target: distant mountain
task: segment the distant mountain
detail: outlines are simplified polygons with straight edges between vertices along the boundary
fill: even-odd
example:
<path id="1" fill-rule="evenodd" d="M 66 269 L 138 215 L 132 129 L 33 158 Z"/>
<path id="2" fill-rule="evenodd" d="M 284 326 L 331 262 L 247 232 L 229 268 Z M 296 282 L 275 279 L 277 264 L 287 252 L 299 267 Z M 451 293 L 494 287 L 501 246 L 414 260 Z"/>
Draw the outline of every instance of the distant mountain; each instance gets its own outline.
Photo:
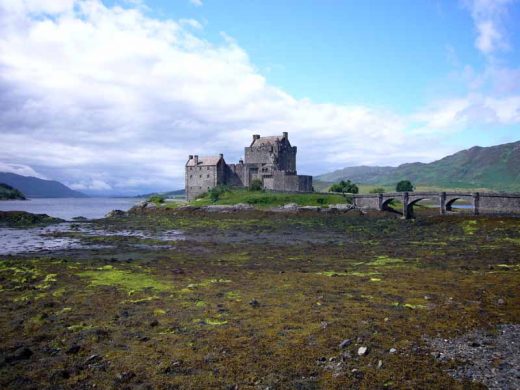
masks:
<path id="1" fill-rule="evenodd" d="M 9 185 L 2 183 L 0 183 L 0 200 L 25 200 L 26 198 L 23 193 Z"/>
<path id="2" fill-rule="evenodd" d="M 34 177 L 22 176 L 14 173 L 0 172 L 0 183 L 5 183 L 19 190 L 29 198 L 63 198 L 70 197 L 72 198 L 87 197 L 85 194 L 71 189 L 60 182 L 49 180 L 45 180 Z"/>
<path id="3" fill-rule="evenodd" d="M 368 166 L 348 167 L 333 172 L 320 175 L 315 177 L 318 181 L 335 182 L 344 179 L 349 179 L 358 184 L 395 185 L 398 181 L 407 179 L 416 185 L 435 186 L 447 188 L 481 188 L 499 191 L 520 191 L 520 141 L 489 147 L 480 147 L 476 146 L 459 152 L 428 164 L 419 162 L 403 164 L 397 167 L 372 167 Z"/>

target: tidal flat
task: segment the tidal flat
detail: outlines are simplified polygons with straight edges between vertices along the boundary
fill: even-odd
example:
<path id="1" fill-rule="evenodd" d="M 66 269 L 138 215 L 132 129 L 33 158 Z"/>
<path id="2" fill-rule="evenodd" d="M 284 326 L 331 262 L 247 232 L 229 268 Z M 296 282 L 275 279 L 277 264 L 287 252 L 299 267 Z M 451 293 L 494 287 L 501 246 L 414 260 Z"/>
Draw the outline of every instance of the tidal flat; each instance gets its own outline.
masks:
<path id="1" fill-rule="evenodd" d="M 518 374 L 504 375 L 518 355 L 518 346 L 501 349 L 488 347 L 504 328 L 517 333 L 520 320 L 520 218 L 456 215 L 440 217 L 427 210 L 418 213 L 416 220 L 405 221 L 390 213 L 358 213 L 324 214 L 313 212 L 282 213 L 247 211 L 228 213 L 163 210 L 82 223 L 78 229 L 47 230 L 42 240 L 71 239 L 82 245 L 56 249 L 51 245 L 35 251 L 0 255 L 0 387 L 10 389 L 197 389 L 218 388 L 237 389 L 452 388 L 477 389 L 520 385 Z M 458 358 L 446 358 L 458 339 L 471 350 Z M 481 361 L 486 361 L 486 375 L 478 370 Z M 493 356 L 479 356 L 492 350 Z"/>

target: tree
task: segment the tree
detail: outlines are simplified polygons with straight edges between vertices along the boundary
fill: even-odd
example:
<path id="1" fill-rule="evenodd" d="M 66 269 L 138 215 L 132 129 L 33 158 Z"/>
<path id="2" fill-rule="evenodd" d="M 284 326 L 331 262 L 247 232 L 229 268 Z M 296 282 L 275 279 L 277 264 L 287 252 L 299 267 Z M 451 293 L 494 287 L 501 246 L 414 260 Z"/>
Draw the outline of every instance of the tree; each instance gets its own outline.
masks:
<path id="1" fill-rule="evenodd" d="M 259 179 L 255 179 L 251 181 L 249 188 L 250 191 L 259 191 L 263 190 L 263 185 L 262 180 Z"/>
<path id="2" fill-rule="evenodd" d="M 408 180 L 402 180 L 396 184 L 396 191 L 399 192 L 413 192 L 414 188 L 413 184 Z"/>
<path id="3" fill-rule="evenodd" d="M 373 193 L 377 194 L 380 193 L 384 193 L 385 191 L 385 189 L 381 187 L 376 187 L 378 188 L 374 188 L 369 191 L 369 193 Z"/>
<path id="4" fill-rule="evenodd" d="M 333 192 L 350 193 L 356 194 L 360 191 L 356 184 L 353 183 L 349 180 L 346 181 L 342 180 L 338 183 L 333 184 L 329 189 L 329 192 Z"/>

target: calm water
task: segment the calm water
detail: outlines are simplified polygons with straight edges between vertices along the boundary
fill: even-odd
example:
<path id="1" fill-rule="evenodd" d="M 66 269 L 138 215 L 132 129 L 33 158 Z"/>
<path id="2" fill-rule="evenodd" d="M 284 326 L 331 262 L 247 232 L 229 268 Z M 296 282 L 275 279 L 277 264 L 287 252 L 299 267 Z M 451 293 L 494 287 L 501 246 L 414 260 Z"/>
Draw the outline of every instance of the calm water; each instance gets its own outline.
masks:
<path id="1" fill-rule="evenodd" d="M 116 209 L 126 211 L 142 199 L 133 198 L 42 198 L 23 201 L 16 200 L 12 201 L 0 201 L 0 211 L 25 211 L 37 214 L 46 214 L 55 217 L 70 220 L 75 217 L 81 216 L 90 219 L 103 217 L 110 211 Z"/>

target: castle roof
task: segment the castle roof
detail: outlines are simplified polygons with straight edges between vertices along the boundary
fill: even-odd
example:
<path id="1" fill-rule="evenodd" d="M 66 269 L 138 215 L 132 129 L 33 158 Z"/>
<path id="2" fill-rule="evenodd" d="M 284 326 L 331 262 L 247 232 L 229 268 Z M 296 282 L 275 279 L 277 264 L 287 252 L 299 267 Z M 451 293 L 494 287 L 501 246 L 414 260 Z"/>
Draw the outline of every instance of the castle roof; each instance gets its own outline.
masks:
<path id="1" fill-rule="evenodd" d="M 252 146 L 272 145 L 279 142 L 283 139 L 283 135 L 281 136 L 268 136 L 256 138 L 251 145 Z"/>
<path id="2" fill-rule="evenodd" d="M 202 156 L 198 157 L 198 164 L 195 164 L 195 159 L 191 159 L 187 162 L 186 166 L 215 166 L 218 164 L 222 157 L 220 156 Z"/>

